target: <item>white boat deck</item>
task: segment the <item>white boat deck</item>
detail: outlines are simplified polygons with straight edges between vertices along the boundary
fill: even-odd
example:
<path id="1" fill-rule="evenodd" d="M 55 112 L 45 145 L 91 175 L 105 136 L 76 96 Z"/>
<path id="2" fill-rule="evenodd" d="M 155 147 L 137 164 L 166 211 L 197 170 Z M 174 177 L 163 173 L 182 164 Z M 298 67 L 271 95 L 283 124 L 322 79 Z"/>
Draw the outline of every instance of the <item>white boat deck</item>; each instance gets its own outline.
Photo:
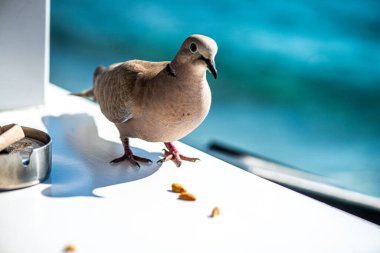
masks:
<path id="1" fill-rule="evenodd" d="M 28 109 L 0 112 L 0 125 L 15 123 L 47 131 L 53 139 L 53 162 L 51 176 L 46 182 L 29 188 L 0 193 L 0 252 L 9 253 L 33 252 L 44 253 L 62 252 L 67 244 L 74 244 L 79 252 L 281 252 L 380 252 L 380 227 L 300 194 L 260 178 L 178 142 L 177 147 L 183 154 L 199 157 L 202 162 L 194 163 L 185 162 L 179 169 L 171 161 L 160 165 L 156 163 L 164 146 L 160 143 L 149 143 L 135 139 L 130 142 L 135 153 L 154 161 L 153 165 L 145 165 L 138 169 L 125 162 L 110 166 L 109 161 L 123 153 L 116 128 L 102 116 L 97 105 L 84 99 L 70 96 L 63 90 L 53 85 L 48 85 L 46 95 L 46 105 Z M 177 200 L 178 195 L 169 191 L 173 182 L 181 183 L 198 198 L 194 203 Z M 214 218 L 208 217 L 215 206 L 220 207 L 221 215 Z"/>

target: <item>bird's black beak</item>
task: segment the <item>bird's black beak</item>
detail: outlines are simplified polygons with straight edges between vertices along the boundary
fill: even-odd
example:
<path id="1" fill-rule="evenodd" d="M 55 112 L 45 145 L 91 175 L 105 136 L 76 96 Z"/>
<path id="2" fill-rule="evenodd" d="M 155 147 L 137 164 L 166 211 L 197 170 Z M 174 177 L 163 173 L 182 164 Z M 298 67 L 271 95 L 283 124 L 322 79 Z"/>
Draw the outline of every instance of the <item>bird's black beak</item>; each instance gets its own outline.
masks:
<path id="1" fill-rule="evenodd" d="M 211 72 L 215 79 L 217 79 L 217 71 L 215 65 L 215 63 L 210 61 L 210 59 L 207 63 L 206 61 L 207 65 L 207 66 L 210 72 Z"/>
<path id="2" fill-rule="evenodd" d="M 217 79 L 217 74 L 218 76 L 217 71 L 215 66 L 215 62 L 214 61 L 209 59 L 202 56 L 202 60 L 204 60 L 207 65 L 208 70 L 211 72 L 215 79 Z"/>

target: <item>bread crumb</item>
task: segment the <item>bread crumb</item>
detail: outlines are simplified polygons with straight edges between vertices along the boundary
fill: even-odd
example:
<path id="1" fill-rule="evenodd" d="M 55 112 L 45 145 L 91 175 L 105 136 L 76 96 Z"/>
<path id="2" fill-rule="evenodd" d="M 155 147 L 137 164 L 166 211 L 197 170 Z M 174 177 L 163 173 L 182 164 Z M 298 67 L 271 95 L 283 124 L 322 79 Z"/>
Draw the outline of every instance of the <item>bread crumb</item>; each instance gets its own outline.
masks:
<path id="1" fill-rule="evenodd" d="M 71 252 L 75 252 L 76 250 L 76 249 L 75 245 L 71 244 L 69 244 L 65 247 L 64 251 L 65 253 L 68 252 L 66 253 Z"/>
<path id="2" fill-rule="evenodd" d="M 215 209 L 214 207 L 210 216 L 212 218 L 213 218 L 218 215 L 220 215 L 220 209 L 217 207 L 215 207 Z"/>
<path id="3" fill-rule="evenodd" d="M 196 199 L 196 197 L 192 194 L 185 192 L 183 193 L 181 193 L 178 198 L 179 199 L 189 201 L 195 201 Z"/>
<path id="4" fill-rule="evenodd" d="M 177 183 L 173 183 L 171 187 L 172 187 L 172 191 L 176 193 L 185 193 L 186 191 L 186 190 L 182 185 Z"/>

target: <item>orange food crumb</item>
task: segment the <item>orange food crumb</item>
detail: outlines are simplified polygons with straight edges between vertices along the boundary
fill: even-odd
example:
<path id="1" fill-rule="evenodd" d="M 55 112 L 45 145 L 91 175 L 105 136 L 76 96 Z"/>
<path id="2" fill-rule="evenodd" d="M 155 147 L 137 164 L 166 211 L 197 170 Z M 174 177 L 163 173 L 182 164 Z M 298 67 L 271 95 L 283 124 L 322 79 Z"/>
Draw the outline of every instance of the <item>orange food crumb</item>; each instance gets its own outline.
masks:
<path id="1" fill-rule="evenodd" d="M 186 190 L 182 185 L 177 183 L 173 183 L 172 186 L 172 191 L 176 193 L 185 193 L 186 191 Z"/>
<path id="2" fill-rule="evenodd" d="M 183 194 L 182 192 L 179 196 L 179 199 L 189 201 L 195 201 L 196 199 L 196 197 L 192 194 L 185 192 Z"/>
<path id="3" fill-rule="evenodd" d="M 217 207 L 215 207 L 215 209 L 214 207 L 210 216 L 212 218 L 218 215 L 220 215 L 220 209 Z"/>
<path id="4" fill-rule="evenodd" d="M 76 249 L 75 245 L 71 244 L 69 244 L 65 247 L 64 252 L 75 252 L 76 250 Z"/>

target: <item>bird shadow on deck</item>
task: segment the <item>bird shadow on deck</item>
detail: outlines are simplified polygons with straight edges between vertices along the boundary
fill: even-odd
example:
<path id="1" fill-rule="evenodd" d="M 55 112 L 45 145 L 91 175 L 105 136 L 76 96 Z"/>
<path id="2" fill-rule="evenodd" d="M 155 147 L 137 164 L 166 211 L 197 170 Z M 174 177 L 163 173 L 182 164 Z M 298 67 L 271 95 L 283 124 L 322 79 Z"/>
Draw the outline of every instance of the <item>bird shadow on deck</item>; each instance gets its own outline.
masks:
<path id="1" fill-rule="evenodd" d="M 161 165 L 155 162 L 160 153 L 150 153 L 138 148 L 131 147 L 135 154 L 155 161 L 151 164 L 144 164 L 140 163 L 141 168 L 137 168 L 126 161 L 113 165 L 108 162 L 124 153 L 121 143 L 112 142 L 99 137 L 97 127 L 92 116 L 85 114 L 66 114 L 59 116 L 44 116 L 42 120 L 48 131 L 53 141 L 52 164 L 52 170 L 49 178 L 45 183 L 51 186 L 42 191 L 42 194 L 49 197 L 64 197 L 87 196 L 99 197 L 92 192 L 98 188 L 129 182 L 145 178 L 155 173 Z"/>

